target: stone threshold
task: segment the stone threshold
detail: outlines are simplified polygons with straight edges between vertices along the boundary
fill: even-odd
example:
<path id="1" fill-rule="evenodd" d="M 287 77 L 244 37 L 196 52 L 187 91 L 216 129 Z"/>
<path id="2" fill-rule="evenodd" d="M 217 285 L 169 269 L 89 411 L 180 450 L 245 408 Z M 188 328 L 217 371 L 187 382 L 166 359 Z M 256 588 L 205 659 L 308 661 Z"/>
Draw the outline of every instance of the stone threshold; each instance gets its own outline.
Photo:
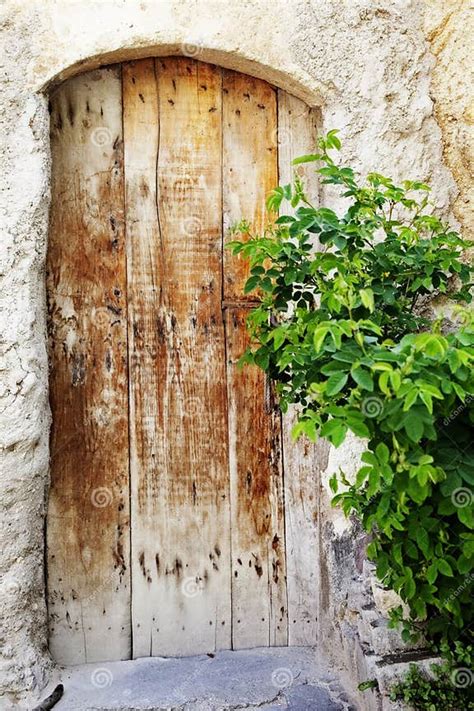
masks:
<path id="1" fill-rule="evenodd" d="M 42 698 L 46 698 L 59 681 L 64 685 L 64 695 L 54 706 L 54 711 L 235 711 L 242 709 L 309 711 L 358 711 L 358 707 L 351 702 L 335 672 L 331 671 L 314 648 L 285 647 L 219 652 L 214 655 L 203 655 L 181 658 L 144 658 L 131 661 L 105 662 L 61 668 L 55 680 L 43 693 Z"/>

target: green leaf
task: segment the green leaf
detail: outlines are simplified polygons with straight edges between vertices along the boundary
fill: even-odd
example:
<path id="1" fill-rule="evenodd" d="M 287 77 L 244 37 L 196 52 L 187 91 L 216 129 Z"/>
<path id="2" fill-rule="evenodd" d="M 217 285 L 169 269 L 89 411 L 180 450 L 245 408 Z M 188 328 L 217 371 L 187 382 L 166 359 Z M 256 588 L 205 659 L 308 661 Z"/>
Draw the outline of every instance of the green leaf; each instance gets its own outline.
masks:
<path id="1" fill-rule="evenodd" d="M 348 378 L 348 373 L 338 372 L 331 375 L 326 384 L 326 395 L 329 397 L 336 394 L 341 391 L 347 382 Z"/>
<path id="2" fill-rule="evenodd" d="M 314 347 L 318 354 L 322 349 L 323 344 L 326 337 L 329 332 L 329 326 L 319 326 L 314 333 L 313 339 Z"/>
<path id="3" fill-rule="evenodd" d="M 260 276 L 256 275 L 252 275 L 254 276 L 249 277 L 246 282 L 244 288 L 244 293 L 246 294 L 252 291 L 259 285 L 261 280 Z"/>
<path id="4" fill-rule="evenodd" d="M 380 472 L 376 469 L 372 469 L 369 475 L 368 481 L 368 485 L 366 493 L 369 500 L 374 494 L 378 492 L 380 484 Z"/>
<path id="5" fill-rule="evenodd" d="M 468 506 L 464 508 L 457 508 L 457 515 L 460 522 L 470 529 L 474 529 L 474 513 L 472 506 Z"/>
<path id="6" fill-rule="evenodd" d="M 292 165 L 297 165 L 305 163 L 312 162 L 320 160 L 322 156 L 319 154 L 306 154 L 308 155 L 303 155 L 296 158 L 292 160 Z"/>
<path id="7" fill-rule="evenodd" d="M 282 327 L 278 327 L 273 332 L 273 346 L 275 351 L 279 349 L 284 342 L 286 338 L 286 330 Z"/>
<path id="8" fill-rule="evenodd" d="M 338 482 L 337 475 L 335 472 L 332 477 L 329 479 L 329 483 L 330 487 L 333 492 L 333 493 L 337 493 L 338 487 Z"/>
<path id="9" fill-rule="evenodd" d="M 429 537 L 427 532 L 423 527 L 418 527 L 416 531 L 416 541 L 418 546 L 427 558 L 430 550 Z"/>
<path id="10" fill-rule="evenodd" d="M 454 575 L 453 571 L 451 567 L 447 561 L 443 559 L 438 559 L 436 562 L 437 567 L 439 572 L 444 575 L 448 577 L 453 577 Z"/>
<path id="11" fill-rule="evenodd" d="M 359 291 L 362 303 L 365 307 L 369 309 L 370 313 L 374 311 L 374 294 L 371 288 L 367 288 Z"/>
<path id="12" fill-rule="evenodd" d="M 354 418 L 348 417 L 347 419 L 347 423 L 349 427 L 354 433 L 357 436 L 363 438 L 370 438 L 370 433 L 369 429 L 366 424 L 359 420 Z"/>
<path id="13" fill-rule="evenodd" d="M 459 572 L 463 575 L 469 573 L 473 569 L 474 565 L 474 561 L 472 561 L 468 558 L 463 555 L 461 555 L 458 560 L 457 564 Z"/>
<path id="14" fill-rule="evenodd" d="M 335 419 L 331 419 L 322 425 L 321 430 L 321 436 L 326 438 L 336 447 L 340 446 L 344 440 L 347 431 L 347 427 L 345 423 L 340 420 Z"/>
<path id="15" fill-rule="evenodd" d="M 415 414 L 410 413 L 404 417 L 404 428 L 409 438 L 414 442 L 419 442 L 423 436 L 424 430 L 423 422 L 420 420 L 419 416 Z"/>
<path id="16" fill-rule="evenodd" d="M 413 579 L 414 578 L 410 578 L 408 579 L 407 579 L 403 588 L 403 591 L 406 599 L 409 600 L 415 596 L 416 592 L 416 585 Z"/>
<path id="17" fill-rule="evenodd" d="M 376 447 L 375 452 L 377 459 L 383 464 L 388 464 L 389 460 L 390 453 L 388 448 L 386 444 L 381 441 Z"/>
<path id="18" fill-rule="evenodd" d="M 385 516 L 390 508 L 391 498 L 391 493 L 385 493 L 381 498 L 379 504 L 377 508 L 377 515 L 382 518 Z"/>
<path id="19" fill-rule="evenodd" d="M 374 388 L 373 380 L 371 375 L 369 371 L 359 366 L 352 370 L 351 371 L 351 376 L 360 387 L 370 392 L 372 392 Z"/>

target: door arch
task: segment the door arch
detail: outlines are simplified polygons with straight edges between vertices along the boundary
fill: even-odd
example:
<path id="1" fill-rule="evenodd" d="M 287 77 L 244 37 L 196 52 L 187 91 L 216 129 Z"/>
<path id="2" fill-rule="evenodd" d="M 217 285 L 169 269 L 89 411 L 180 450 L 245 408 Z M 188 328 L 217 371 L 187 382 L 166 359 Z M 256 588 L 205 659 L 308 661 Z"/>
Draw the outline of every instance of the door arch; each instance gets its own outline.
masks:
<path id="1" fill-rule="evenodd" d="M 68 663 L 157 655 L 186 655 L 231 648 L 287 644 L 292 641 L 291 626 L 313 625 L 314 600 L 304 568 L 311 564 L 301 543 L 309 540 L 310 526 L 298 512 L 295 490 L 284 479 L 281 418 L 259 370 L 240 371 L 235 364 L 246 345 L 245 316 L 252 302 L 241 294 L 247 268 L 224 250 L 229 225 L 244 216 L 260 229 L 265 221 L 265 195 L 283 176 L 283 160 L 314 147 L 317 115 L 298 100 L 257 79 L 188 58 L 171 57 L 123 63 L 78 76 L 59 87 L 51 98 L 52 202 L 47 277 L 49 308 L 52 413 L 51 480 L 47 530 L 48 599 L 51 653 L 61 662 Z"/>

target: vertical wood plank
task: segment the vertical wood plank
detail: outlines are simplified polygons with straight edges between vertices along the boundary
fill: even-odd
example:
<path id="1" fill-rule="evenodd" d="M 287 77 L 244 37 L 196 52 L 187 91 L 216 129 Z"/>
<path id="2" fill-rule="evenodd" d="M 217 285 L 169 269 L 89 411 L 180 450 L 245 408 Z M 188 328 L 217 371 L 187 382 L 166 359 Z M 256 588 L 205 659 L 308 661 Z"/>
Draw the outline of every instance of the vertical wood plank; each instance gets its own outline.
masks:
<path id="1" fill-rule="evenodd" d="M 131 408 L 132 541 L 134 656 L 196 654 L 230 646 L 230 579 L 228 455 L 227 444 L 224 333 L 221 310 L 222 273 L 221 178 L 221 72 L 215 67 L 184 58 L 156 60 L 154 72 L 148 60 L 124 66 L 124 111 L 127 236 L 129 243 L 129 281 Z M 157 136 L 157 110 L 159 117 L 159 140 Z"/>
<path id="2" fill-rule="evenodd" d="M 315 645 L 317 638 L 318 598 L 319 594 L 318 497 L 320 457 L 316 446 L 303 438 L 294 443 L 291 436 L 291 430 L 296 421 L 295 409 L 291 409 L 283 417 L 282 423 L 283 439 L 283 454 L 285 477 L 285 515 L 286 529 L 289 644 L 293 646 Z M 293 174 L 292 160 L 297 156 L 313 152 L 317 144 L 318 128 L 320 124 L 319 110 L 310 108 L 299 99 L 279 90 L 278 95 L 278 144 L 280 184 L 286 184 L 292 180 Z M 308 167 L 298 166 L 297 170 L 305 183 L 307 195 L 313 204 L 318 204 L 318 177 L 313 165 Z M 283 209 L 286 214 L 291 213 L 291 207 L 285 203 Z"/>
<path id="3" fill-rule="evenodd" d="M 229 228 L 242 219 L 247 219 L 255 232 L 260 232 L 269 221 L 264 202 L 268 194 L 278 184 L 277 139 L 277 113 L 276 90 L 264 81 L 231 71 L 224 71 L 223 78 L 223 214 L 225 240 L 230 241 Z M 243 295 L 243 287 L 248 276 L 248 266 L 246 260 L 235 257 L 225 248 L 224 253 L 224 296 L 226 300 L 252 301 L 254 294 Z"/>
<path id="4" fill-rule="evenodd" d="M 249 310 L 243 307 L 229 307 L 226 311 L 226 325 L 228 360 L 229 415 L 232 528 L 232 582 L 233 648 L 287 644 L 287 615 L 283 483 L 281 463 L 280 413 L 269 391 L 265 374 L 256 367 L 239 368 L 236 363 L 249 343 L 244 320 Z"/>
<path id="5" fill-rule="evenodd" d="M 316 152 L 319 129 L 321 122 L 320 108 L 311 108 L 306 103 L 282 90 L 278 90 L 278 161 L 279 183 L 283 185 L 291 182 L 295 171 L 303 178 L 306 189 L 306 193 L 313 204 L 317 205 L 320 191 L 319 176 L 316 171 L 315 164 L 291 166 L 293 159 L 299 156 Z M 291 214 L 292 208 L 288 203 L 284 203 L 285 214 Z"/>
<path id="6" fill-rule="evenodd" d="M 159 411 L 159 372 L 157 360 L 160 355 L 157 317 L 160 299 L 161 261 L 159 219 L 157 208 L 156 173 L 159 133 L 158 91 L 154 58 L 122 64 L 126 237 L 127 257 L 129 353 L 130 433 L 130 485 L 132 598 L 131 602 L 133 649 L 133 657 L 152 655 L 152 629 L 156 626 L 155 603 L 146 584 L 155 570 L 155 560 L 148 546 L 156 546 L 157 531 L 153 531 L 155 507 L 161 494 L 156 470 L 157 446 L 155 436 Z"/>
<path id="7" fill-rule="evenodd" d="M 129 519 L 126 288 L 123 223 L 123 173 L 121 85 L 119 68 L 108 68 L 82 75 L 61 86 L 52 98 L 51 131 L 52 159 L 52 199 L 47 276 L 50 340 L 50 396 L 53 418 L 51 444 L 51 482 L 47 527 L 48 602 L 50 625 L 50 648 L 55 659 L 66 664 L 130 658 Z"/>
<path id="8" fill-rule="evenodd" d="M 243 288 L 248 272 L 247 264 L 224 251 L 224 288 L 228 365 L 229 431 L 231 488 L 233 647 L 241 648 L 263 645 L 282 645 L 287 643 L 287 611 L 285 569 L 283 478 L 281 464 L 280 417 L 273 403 L 269 408 L 268 393 L 264 374 L 256 368 L 237 369 L 236 362 L 247 346 L 248 340 L 245 324 L 246 306 L 255 296 L 243 296 Z M 256 231 L 262 230 L 268 219 L 265 208 L 266 195 L 278 182 L 277 150 L 277 107 L 275 90 L 263 81 L 231 72 L 225 72 L 223 80 L 223 180 L 224 225 L 228 227 L 241 218 L 247 219 Z"/>

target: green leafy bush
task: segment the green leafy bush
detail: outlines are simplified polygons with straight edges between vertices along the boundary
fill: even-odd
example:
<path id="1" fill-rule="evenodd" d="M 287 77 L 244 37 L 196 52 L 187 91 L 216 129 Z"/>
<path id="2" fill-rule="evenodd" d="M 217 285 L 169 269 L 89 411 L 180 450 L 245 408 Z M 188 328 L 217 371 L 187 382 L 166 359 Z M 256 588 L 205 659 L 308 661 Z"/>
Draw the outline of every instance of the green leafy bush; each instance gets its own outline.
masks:
<path id="1" fill-rule="evenodd" d="M 261 235 L 250 234 L 247 223 L 235 227 L 235 238 L 230 245 L 232 252 L 249 260 L 251 269 L 245 292 L 255 291 L 261 301 L 247 318 L 253 344 L 240 361 L 258 364 L 274 379 L 283 412 L 294 402 L 299 414 L 294 436 L 325 437 L 338 448 L 350 431 L 368 441 L 355 481 L 349 482 L 341 471 L 330 479 L 337 503 L 347 515 L 355 511 L 372 537 L 367 553 L 384 585 L 397 591 L 410 610 L 402 636 L 411 639 L 421 621 L 425 635 L 448 655 L 467 648 L 472 638 L 473 608 L 471 600 L 474 562 L 474 451 L 472 437 L 474 382 L 474 321 L 466 306 L 470 301 L 470 268 L 461 260 L 468 243 L 432 212 L 427 184 L 408 180 L 399 185 L 378 173 L 370 173 L 362 184 L 352 168 L 337 166 L 329 153 L 341 145 L 334 130 L 319 142 L 319 153 L 298 158 L 294 163 L 319 162 L 323 182 L 340 186 L 348 207 L 343 217 L 326 207 L 314 207 L 299 176 L 292 184 L 276 188 L 268 198 L 268 208 L 274 215 L 286 200 L 290 213 L 282 215 Z M 426 306 L 440 294 L 459 302 L 454 328 L 446 329 L 442 319 L 430 318 Z M 404 620 L 401 607 L 392 614 L 393 625 Z"/>
<path id="2" fill-rule="evenodd" d="M 390 697 L 392 701 L 400 700 L 419 711 L 436 711 L 440 710 L 447 711 L 474 711 L 474 700 L 466 684 L 472 683 L 472 679 L 469 675 L 467 670 L 462 670 L 464 675 L 454 673 L 447 665 L 441 665 L 433 666 L 433 678 L 420 671 L 416 665 L 410 665 L 410 670 L 404 680 L 394 685 Z"/>

